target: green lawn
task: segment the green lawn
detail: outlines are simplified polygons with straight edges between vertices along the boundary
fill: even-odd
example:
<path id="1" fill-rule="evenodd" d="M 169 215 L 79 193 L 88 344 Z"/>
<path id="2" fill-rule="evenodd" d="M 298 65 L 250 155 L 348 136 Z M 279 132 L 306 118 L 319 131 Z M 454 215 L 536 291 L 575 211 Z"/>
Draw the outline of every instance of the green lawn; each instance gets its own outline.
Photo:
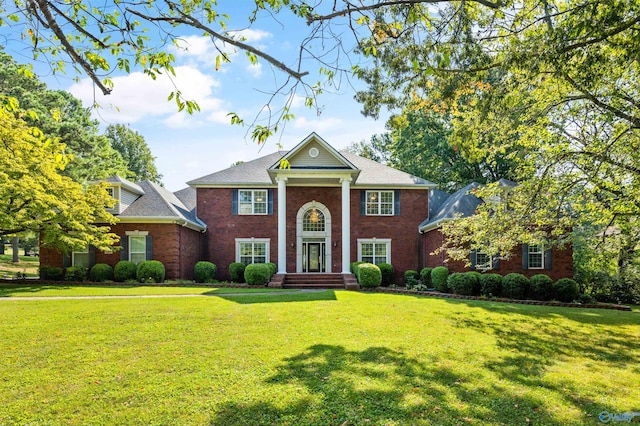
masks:
<path id="1" fill-rule="evenodd" d="M 17 273 L 23 273 L 29 276 L 38 276 L 39 272 L 39 257 L 31 256 L 19 256 L 20 263 L 13 263 L 11 252 L 9 249 L 4 255 L 0 255 L 0 278 L 11 278 L 15 277 Z"/>
<path id="2" fill-rule="evenodd" d="M 401 425 L 410 424 L 545 425 L 598 424 L 598 413 L 640 411 L 640 312 L 600 311 L 438 299 L 400 295 L 328 291 L 315 293 L 148 299 L 42 300 L 0 300 L 4 324 L 0 332 L 0 424 L 62 424 L 97 425 L 110 424 L 315 425 Z"/>

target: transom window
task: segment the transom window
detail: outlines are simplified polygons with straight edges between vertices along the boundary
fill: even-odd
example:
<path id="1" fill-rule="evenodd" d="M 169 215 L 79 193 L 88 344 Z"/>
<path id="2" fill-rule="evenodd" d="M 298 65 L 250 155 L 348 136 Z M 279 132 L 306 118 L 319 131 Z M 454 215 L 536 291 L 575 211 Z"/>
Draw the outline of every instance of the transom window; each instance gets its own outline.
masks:
<path id="1" fill-rule="evenodd" d="M 303 218 L 303 231 L 325 231 L 325 218 L 323 212 L 314 207 L 305 212 Z"/>
<path id="2" fill-rule="evenodd" d="M 129 260 L 137 264 L 141 262 L 146 260 L 146 236 L 129 236 Z"/>
<path id="3" fill-rule="evenodd" d="M 544 269 L 544 246 L 540 244 L 538 245 L 529 245 L 528 250 L 528 265 L 529 269 Z"/>
<path id="4" fill-rule="evenodd" d="M 254 263 L 265 263 L 269 262 L 269 239 L 248 239 L 244 240 L 236 239 L 236 261 L 248 265 Z"/>
<path id="5" fill-rule="evenodd" d="M 393 215 L 394 213 L 393 209 L 394 203 L 394 191 L 366 191 L 366 215 Z"/>
<path id="6" fill-rule="evenodd" d="M 72 251 L 72 266 L 79 267 L 89 268 L 90 259 L 89 258 L 89 252 L 88 248 L 82 250 Z"/>
<path id="7" fill-rule="evenodd" d="M 486 253 L 480 252 L 481 251 L 476 251 L 476 263 L 475 268 L 479 270 L 486 270 L 493 269 L 493 263 L 492 256 Z"/>
<path id="8" fill-rule="evenodd" d="M 391 240 L 387 239 L 377 240 L 379 239 L 373 239 L 369 240 L 358 240 L 358 260 L 363 262 L 374 263 L 372 264 L 390 263 L 390 256 L 391 250 L 390 248 Z"/>
<path id="9" fill-rule="evenodd" d="M 238 192 L 239 214 L 243 214 L 248 215 L 252 214 L 256 215 L 263 214 L 267 214 L 267 190 L 239 190 Z"/>

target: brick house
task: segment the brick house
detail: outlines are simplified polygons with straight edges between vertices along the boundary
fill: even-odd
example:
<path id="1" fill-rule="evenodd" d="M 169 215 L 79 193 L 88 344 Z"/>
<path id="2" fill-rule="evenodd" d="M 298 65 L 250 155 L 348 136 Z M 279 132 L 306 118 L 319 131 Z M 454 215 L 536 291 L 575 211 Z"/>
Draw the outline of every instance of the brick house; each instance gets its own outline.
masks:
<path id="1" fill-rule="evenodd" d="M 451 195 L 435 189 L 435 184 L 351 153 L 338 151 L 313 132 L 290 151 L 280 151 L 189 181 L 187 189 L 172 193 L 150 182 L 132 183 L 120 178 L 110 178 L 111 190 L 118 203 L 112 212 L 120 222 L 111 228 L 121 239 L 122 251 L 110 253 L 97 253 L 91 250 L 66 256 L 41 248 L 42 265 L 56 266 L 102 262 L 114 265 L 121 259 L 138 261 L 151 258 L 162 261 L 166 266 L 168 279 L 193 278 L 193 267 L 198 260 L 210 260 L 218 266 L 217 279 L 229 280 L 228 265 L 233 262 L 251 263 L 272 262 L 277 265 L 276 283 L 296 276 L 329 278 L 329 274 L 345 278 L 345 283 L 351 282 L 350 265 L 355 260 L 392 264 L 396 272 L 395 283 L 402 283 L 405 270 L 444 264 L 453 270 L 463 270 L 465 266 L 431 254 L 442 241 L 439 224 L 453 217 L 463 202 L 469 204 L 464 212 L 472 213 L 480 200 L 473 200 L 468 187 Z M 553 253 L 553 269 L 544 271 L 555 278 L 572 275 L 570 249 L 564 253 Z M 514 256 L 509 262 L 495 262 L 491 266 L 502 274 L 517 269 Z M 532 251 L 527 257 L 532 271 L 539 266 L 539 257 Z M 480 253 L 475 253 L 474 265 L 486 261 Z M 543 258 L 542 265 L 546 268 L 552 262 Z"/>

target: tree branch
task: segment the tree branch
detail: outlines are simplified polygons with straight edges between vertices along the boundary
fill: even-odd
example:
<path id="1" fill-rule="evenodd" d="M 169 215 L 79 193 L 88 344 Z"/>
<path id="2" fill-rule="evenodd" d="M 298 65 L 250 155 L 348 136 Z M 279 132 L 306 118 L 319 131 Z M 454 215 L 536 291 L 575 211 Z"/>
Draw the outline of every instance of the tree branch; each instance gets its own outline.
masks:
<path id="1" fill-rule="evenodd" d="M 640 22 L 640 16 L 637 17 L 628 21 L 623 23 L 617 27 L 610 30 L 604 33 L 598 37 L 587 40 L 569 45 L 560 50 L 560 53 L 566 53 L 570 51 L 603 41 L 612 36 L 620 33 L 630 28 L 634 25 Z"/>

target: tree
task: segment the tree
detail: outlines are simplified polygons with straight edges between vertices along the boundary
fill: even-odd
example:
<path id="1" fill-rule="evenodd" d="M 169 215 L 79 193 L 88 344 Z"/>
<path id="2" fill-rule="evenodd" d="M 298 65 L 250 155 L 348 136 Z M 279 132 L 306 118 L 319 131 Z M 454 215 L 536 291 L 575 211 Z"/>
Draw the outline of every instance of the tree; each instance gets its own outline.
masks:
<path id="1" fill-rule="evenodd" d="M 115 223 L 114 217 L 105 211 L 105 207 L 114 204 L 103 185 L 90 185 L 85 188 L 70 178 L 59 173 L 71 159 L 65 153 L 65 146 L 54 140 L 46 138 L 39 129 L 28 126 L 26 122 L 15 117 L 13 113 L 4 108 L 0 108 L 0 161 L 0 238 L 26 232 L 32 232 L 41 235 L 42 244 L 63 250 L 83 248 L 90 244 L 104 250 L 112 249 L 118 238 L 107 225 Z"/>
<path id="2" fill-rule="evenodd" d="M 142 135 L 126 126 L 119 124 L 115 125 L 109 125 L 105 131 L 105 135 L 109 140 L 112 148 L 120 154 L 127 164 L 128 170 L 132 173 L 130 177 L 136 180 L 149 180 L 156 183 L 161 184 L 162 175 L 159 174 L 154 163 L 155 159 L 152 155 Z"/>
<path id="3" fill-rule="evenodd" d="M 17 99 L 23 109 L 35 112 L 35 115 L 25 114 L 21 117 L 32 126 L 38 127 L 48 138 L 58 138 L 66 147 L 66 152 L 74 158 L 60 173 L 82 183 L 107 177 L 116 174 L 127 177 L 127 170 L 124 162 L 117 152 L 110 147 L 109 140 L 99 134 L 98 123 L 91 118 L 90 111 L 83 107 L 80 101 L 67 92 L 48 90 L 45 84 L 33 77 L 29 77 L 20 72 L 20 66 L 7 54 L 0 50 L 0 94 Z"/>

